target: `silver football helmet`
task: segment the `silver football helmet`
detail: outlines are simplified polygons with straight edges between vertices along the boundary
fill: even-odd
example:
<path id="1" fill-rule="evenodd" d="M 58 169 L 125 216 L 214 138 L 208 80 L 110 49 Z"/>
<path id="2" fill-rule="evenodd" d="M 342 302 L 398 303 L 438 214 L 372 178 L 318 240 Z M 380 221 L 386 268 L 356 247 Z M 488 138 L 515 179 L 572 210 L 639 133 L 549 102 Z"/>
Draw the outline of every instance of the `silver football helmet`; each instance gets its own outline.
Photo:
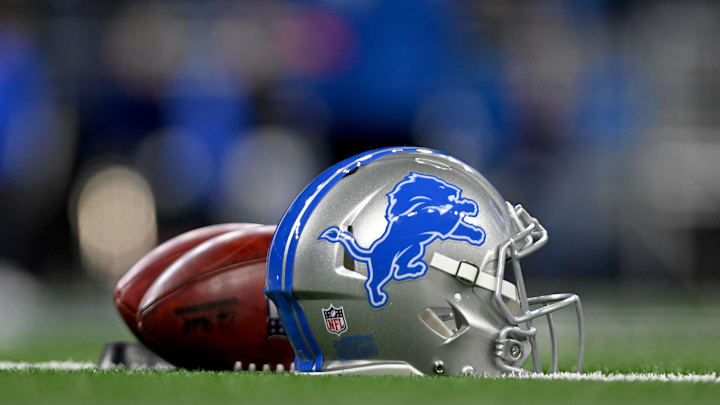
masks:
<path id="1" fill-rule="evenodd" d="M 268 255 L 266 293 L 275 302 L 296 354 L 295 367 L 299 372 L 334 374 L 490 375 L 525 371 L 522 364 L 532 355 L 535 372 L 542 372 L 533 320 L 544 315 L 548 320 L 552 349 L 552 372 L 557 371 L 557 344 L 552 312 L 574 305 L 579 329 L 578 371 L 582 369 L 584 349 L 583 321 L 580 300 L 575 294 L 556 294 L 527 298 L 519 260 L 547 243 L 547 231 L 522 206 L 508 204 L 483 175 L 451 156 L 425 148 L 401 147 L 369 151 L 339 163 L 326 170 L 301 192 L 278 226 Z M 512 264 L 516 285 L 504 279 L 508 262 Z"/>

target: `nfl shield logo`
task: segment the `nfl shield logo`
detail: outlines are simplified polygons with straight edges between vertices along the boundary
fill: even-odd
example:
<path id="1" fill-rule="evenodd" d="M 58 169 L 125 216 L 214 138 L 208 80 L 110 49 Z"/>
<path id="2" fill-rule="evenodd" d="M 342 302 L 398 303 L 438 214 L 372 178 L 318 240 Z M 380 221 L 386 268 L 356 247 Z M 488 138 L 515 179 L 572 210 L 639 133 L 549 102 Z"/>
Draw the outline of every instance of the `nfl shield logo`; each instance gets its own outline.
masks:
<path id="1" fill-rule="evenodd" d="M 347 322 L 344 313 L 343 306 L 335 307 L 330 303 L 330 307 L 322 309 L 326 327 L 329 332 L 335 334 L 339 336 L 347 330 Z"/>

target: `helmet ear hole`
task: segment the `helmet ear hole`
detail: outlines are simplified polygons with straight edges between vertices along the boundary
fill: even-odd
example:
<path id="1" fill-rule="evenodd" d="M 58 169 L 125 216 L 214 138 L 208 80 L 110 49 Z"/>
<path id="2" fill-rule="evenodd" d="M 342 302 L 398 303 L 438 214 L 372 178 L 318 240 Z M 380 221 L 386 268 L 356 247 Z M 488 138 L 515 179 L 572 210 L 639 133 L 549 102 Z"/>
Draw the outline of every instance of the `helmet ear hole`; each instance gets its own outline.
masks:
<path id="1" fill-rule="evenodd" d="M 419 317 L 423 322 L 427 326 L 436 333 L 442 337 L 448 339 L 467 329 L 467 322 L 461 314 L 453 308 L 449 307 L 429 307 L 420 312 Z"/>
<path id="2" fill-rule="evenodd" d="M 449 308 L 426 308 L 420 312 L 419 317 L 427 327 L 437 334 L 446 339 L 452 337 L 455 331 L 449 327 L 448 328 L 447 322 L 442 319 L 438 313 L 439 311 L 442 315 L 443 311 L 452 315 L 452 310 Z"/>

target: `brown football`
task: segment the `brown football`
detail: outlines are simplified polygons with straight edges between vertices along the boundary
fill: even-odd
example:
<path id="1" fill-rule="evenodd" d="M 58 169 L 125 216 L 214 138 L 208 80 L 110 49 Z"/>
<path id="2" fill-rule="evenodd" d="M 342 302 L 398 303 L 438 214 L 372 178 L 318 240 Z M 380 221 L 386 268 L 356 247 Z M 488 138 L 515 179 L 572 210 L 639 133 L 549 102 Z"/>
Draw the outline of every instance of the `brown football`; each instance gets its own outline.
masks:
<path id="1" fill-rule="evenodd" d="M 259 226 L 258 224 L 236 223 L 229 223 L 204 227 L 184 233 L 167 241 L 153 249 L 134 265 L 117 283 L 114 294 L 116 306 L 122 318 L 132 332 L 142 341 L 142 336 L 138 333 L 136 320 L 138 305 L 149 287 L 164 270 L 177 259 L 191 249 L 210 238 L 232 231 L 245 229 Z"/>
<path id="2" fill-rule="evenodd" d="M 266 255 L 274 232 L 275 226 L 262 226 L 223 234 L 200 244 L 177 260 L 154 281 L 141 301 L 137 316 L 138 329 L 143 336 L 161 356 L 175 365 L 187 368 L 219 370 L 233 369 L 241 364 L 243 369 L 248 369 L 251 363 L 260 370 L 265 365 L 275 370 L 280 363 L 287 370 L 294 359 L 294 353 L 281 325 L 277 312 L 264 296 L 265 268 Z"/>

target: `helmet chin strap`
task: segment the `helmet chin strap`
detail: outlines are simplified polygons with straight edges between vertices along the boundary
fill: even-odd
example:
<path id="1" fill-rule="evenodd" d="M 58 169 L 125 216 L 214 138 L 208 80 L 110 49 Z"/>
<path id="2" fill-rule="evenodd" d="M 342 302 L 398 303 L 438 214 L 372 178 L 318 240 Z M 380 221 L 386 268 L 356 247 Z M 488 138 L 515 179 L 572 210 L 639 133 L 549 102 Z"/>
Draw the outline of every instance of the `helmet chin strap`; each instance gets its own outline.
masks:
<path id="1" fill-rule="evenodd" d="M 525 372 L 525 370 L 508 364 L 506 354 L 507 336 L 515 336 L 527 339 L 531 345 L 535 372 L 543 372 L 536 340 L 537 331 L 532 324 L 532 320 L 541 316 L 546 316 L 548 321 L 552 350 L 552 361 L 551 372 L 557 372 L 558 354 L 556 333 L 552 312 L 574 304 L 576 310 L 579 336 L 578 361 L 577 366 L 578 372 L 582 372 L 584 357 L 584 334 L 582 309 L 579 297 L 575 294 L 563 293 L 527 298 L 519 259 L 525 257 L 534 252 L 547 242 L 547 232 L 521 205 L 513 206 L 506 202 L 510 218 L 520 231 L 499 247 L 498 252 L 496 279 L 494 294 L 495 303 L 510 323 L 517 326 L 505 327 L 499 336 L 497 342 L 498 349 L 496 363 L 498 367 L 508 372 Z M 503 299 L 502 288 L 506 262 L 505 258 L 509 258 L 513 264 L 513 269 L 517 284 L 517 293 L 521 311 L 520 316 L 515 316 Z M 533 309 L 529 308 L 539 304 L 538 308 Z M 525 328 L 520 327 L 521 323 Z"/>

